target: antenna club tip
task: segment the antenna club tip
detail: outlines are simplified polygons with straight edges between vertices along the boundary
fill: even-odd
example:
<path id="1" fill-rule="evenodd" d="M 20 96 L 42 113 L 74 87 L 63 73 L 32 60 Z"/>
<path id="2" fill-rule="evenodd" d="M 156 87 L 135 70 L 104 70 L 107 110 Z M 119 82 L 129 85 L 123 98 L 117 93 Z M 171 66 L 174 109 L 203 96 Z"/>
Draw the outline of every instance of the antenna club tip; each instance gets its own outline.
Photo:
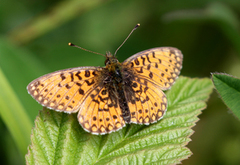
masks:
<path id="1" fill-rule="evenodd" d="M 70 46 L 74 46 L 74 43 L 73 45 L 70 41 L 68 44 Z"/>
<path id="2" fill-rule="evenodd" d="M 139 22 L 135 27 L 136 28 L 138 28 L 140 26 Z"/>

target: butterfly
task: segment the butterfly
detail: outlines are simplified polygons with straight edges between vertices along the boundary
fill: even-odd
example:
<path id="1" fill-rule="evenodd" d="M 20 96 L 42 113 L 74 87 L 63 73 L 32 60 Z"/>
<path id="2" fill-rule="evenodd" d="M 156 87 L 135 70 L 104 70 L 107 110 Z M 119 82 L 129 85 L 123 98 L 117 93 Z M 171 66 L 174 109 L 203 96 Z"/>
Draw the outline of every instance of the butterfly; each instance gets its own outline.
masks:
<path id="1" fill-rule="evenodd" d="M 27 87 L 29 94 L 39 103 L 43 106 L 57 111 L 69 113 L 78 113 L 77 117 L 80 124 L 84 130 L 93 134 L 101 135 L 117 131 L 130 123 L 143 124 L 148 125 L 156 122 L 162 118 L 167 109 L 167 100 L 166 96 L 162 90 L 166 90 L 170 88 L 178 77 L 182 67 L 183 55 L 179 49 L 171 47 L 157 47 L 140 52 L 128 58 L 121 64 L 116 57 L 109 52 L 106 53 L 105 67 L 80 67 L 61 70 L 42 76 L 32 81 Z M 72 44 L 70 46 L 76 46 Z"/>

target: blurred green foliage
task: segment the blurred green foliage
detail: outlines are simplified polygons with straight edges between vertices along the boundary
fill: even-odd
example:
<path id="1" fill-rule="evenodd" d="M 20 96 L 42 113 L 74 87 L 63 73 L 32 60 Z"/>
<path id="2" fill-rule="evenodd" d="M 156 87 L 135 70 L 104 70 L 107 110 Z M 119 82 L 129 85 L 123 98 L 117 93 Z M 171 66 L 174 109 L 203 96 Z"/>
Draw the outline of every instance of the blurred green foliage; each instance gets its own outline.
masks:
<path id="1" fill-rule="evenodd" d="M 75 48 L 69 47 L 67 43 L 72 42 L 82 47 L 102 53 L 108 50 L 114 52 L 131 30 L 137 23 L 141 24 L 117 54 L 119 60 L 121 61 L 138 52 L 150 48 L 162 46 L 171 46 L 176 47 L 182 51 L 184 55 L 183 67 L 181 75 L 193 77 L 210 77 L 210 72 L 225 72 L 240 78 L 240 37 L 239 30 L 240 0 L 221 0 L 217 1 L 209 0 L 163 0 L 159 1 L 153 0 L 146 1 L 142 0 L 122 1 L 107 0 L 103 1 L 97 0 L 46 1 L 31 1 L 1 0 L 0 5 L 0 67 L 3 73 L 19 102 L 24 108 L 24 112 L 33 126 L 33 122 L 36 117 L 41 106 L 27 94 L 26 87 L 29 82 L 42 75 L 57 70 L 80 66 L 103 66 L 105 58 Z M 239 122 L 230 112 L 215 93 L 208 102 L 208 107 L 200 117 L 200 120 L 194 128 L 195 132 L 188 146 L 194 154 L 187 160 L 183 160 L 183 164 L 207 165 L 218 164 L 240 164 L 240 146 L 240 131 Z M 13 132 L 8 131 L 5 121 L 0 118 L 0 159 L 2 164 L 25 164 L 24 153 L 18 149 L 13 137 Z M 1 105 L 0 114 L 2 118 L 4 110 Z M 21 110 L 16 109 L 19 113 Z"/>

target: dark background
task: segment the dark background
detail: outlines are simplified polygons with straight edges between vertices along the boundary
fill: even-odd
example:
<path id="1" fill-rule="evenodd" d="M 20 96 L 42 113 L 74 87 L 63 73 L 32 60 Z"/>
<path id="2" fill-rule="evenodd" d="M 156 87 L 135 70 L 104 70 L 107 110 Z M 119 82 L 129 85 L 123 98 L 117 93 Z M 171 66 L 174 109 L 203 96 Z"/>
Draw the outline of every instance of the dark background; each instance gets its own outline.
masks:
<path id="1" fill-rule="evenodd" d="M 171 46 L 179 49 L 184 53 L 183 67 L 181 75 L 191 77 L 210 77 L 212 72 L 224 72 L 240 78 L 240 36 L 239 32 L 240 0 L 221 0 L 217 1 L 209 0 L 147 0 L 123 0 L 119 1 L 109 0 L 73 0 L 69 1 L 47 0 L 36 1 L 24 0 L 0 0 L 0 45 L 19 53 L 13 64 L 6 59 L 2 59 L 2 56 L 12 58 L 9 52 L 0 51 L 0 67 L 20 100 L 33 123 L 41 106 L 27 94 L 26 87 L 30 81 L 44 74 L 57 70 L 81 66 L 104 66 L 104 57 L 77 49 L 66 45 L 71 42 L 84 48 L 104 54 L 107 51 L 114 52 L 137 23 L 142 24 L 132 35 L 118 52 L 117 56 L 120 62 L 140 51 L 151 48 L 165 46 Z M 193 154 L 189 159 L 181 162 L 185 165 L 234 165 L 240 164 L 240 122 L 222 102 L 214 90 L 209 100 L 207 109 L 199 116 L 200 120 L 194 128 L 195 133 L 191 137 L 192 141 L 188 145 Z M 0 118 L 0 161 L 4 164 L 25 164 L 24 159 L 19 152 L 4 122 Z M 25 62 L 31 66 L 31 70 L 27 74 Z"/>

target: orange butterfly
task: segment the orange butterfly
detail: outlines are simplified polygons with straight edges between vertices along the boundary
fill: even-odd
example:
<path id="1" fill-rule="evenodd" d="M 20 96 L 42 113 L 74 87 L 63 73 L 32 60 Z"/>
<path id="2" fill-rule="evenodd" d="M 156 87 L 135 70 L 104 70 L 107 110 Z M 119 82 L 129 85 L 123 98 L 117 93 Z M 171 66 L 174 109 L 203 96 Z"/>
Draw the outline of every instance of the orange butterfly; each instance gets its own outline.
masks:
<path id="1" fill-rule="evenodd" d="M 53 72 L 36 79 L 29 84 L 27 89 L 30 95 L 38 102 L 45 107 L 59 111 L 69 113 L 74 113 L 78 112 L 78 121 L 85 130 L 93 134 L 104 134 L 113 132 L 119 130 L 128 123 L 144 124 L 147 125 L 156 122 L 162 118 L 167 109 L 167 100 L 166 96 L 162 90 L 166 90 L 171 87 L 180 73 L 182 66 L 183 55 L 180 50 L 172 47 L 159 47 L 146 50 L 138 53 L 130 57 L 120 64 L 115 55 L 117 51 L 113 55 L 107 51 L 106 55 L 105 67 L 80 67 L 67 69 Z M 139 25 L 138 23 L 126 39 L 130 36 L 130 35 Z M 72 46 L 77 46 L 70 44 Z"/>

